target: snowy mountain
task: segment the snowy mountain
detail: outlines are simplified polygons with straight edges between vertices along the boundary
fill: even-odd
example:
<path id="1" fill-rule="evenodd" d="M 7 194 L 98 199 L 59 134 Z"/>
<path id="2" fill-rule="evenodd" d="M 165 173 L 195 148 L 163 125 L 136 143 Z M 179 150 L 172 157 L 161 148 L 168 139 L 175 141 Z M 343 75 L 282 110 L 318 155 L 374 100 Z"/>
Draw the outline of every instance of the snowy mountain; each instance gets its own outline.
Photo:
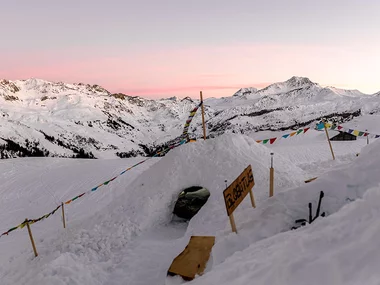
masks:
<path id="1" fill-rule="evenodd" d="M 99 85 L 56 83 L 37 79 L 15 80 L 0 80 L 0 148 L 1 158 L 24 156 L 93 157 L 127 157 L 139 154 L 148 155 L 157 147 L 179 136 L 190 110 L 200 102 L 187 97 L 182 100 L 176 97 L 156 100 L 151 100 L 135 96 L 129 96 L 121 93 L 113 94 Z M 242 88 L 231 97 L 206 99 L 205 104 L 208 135 L 214 137 L 226 133 L 249 133 L 262 130 L 280 130 L 293 129 L 310 124 L 324 116 L 341 122 L 363 114 L 374 114 L 380 111 L 379 94 L 367 95 L 355 90 L 346 90 L 330 87 L 323 87 L 303 77 L 293 77 L 286 81 L 272 84 L 261 90 L 254 88 Z M 201 117 L 199 111 L 194 118 L 190 130 L 191 136 L 202 136 Z"/>

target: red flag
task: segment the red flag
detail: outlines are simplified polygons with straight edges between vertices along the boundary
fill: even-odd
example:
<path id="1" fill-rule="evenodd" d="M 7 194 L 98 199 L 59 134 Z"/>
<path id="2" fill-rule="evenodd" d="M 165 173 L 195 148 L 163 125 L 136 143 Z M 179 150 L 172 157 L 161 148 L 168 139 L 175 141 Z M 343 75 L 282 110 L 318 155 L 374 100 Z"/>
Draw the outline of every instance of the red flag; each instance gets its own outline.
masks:
<path id="1" fill-rule="evenodd" d="M 342 126 L 338 126 L 338 130 L 340 130 L 344 128 Z"/>
<path id="2" fill-rule="evenodd" d="M 273 144 L 276 140 L 278 138 L 271 138 L 270 140 L 270 144 Z"/>
<path id="3" fill-rule="evenodd" d="M 364 136 L 368 136 L 368 133 L 364 133 Z"/>
<path id="4" fill-rule="evenodd" d="M 311 128 L 305 128 L 304 130 L 304 134 L 305 133 Z"/>

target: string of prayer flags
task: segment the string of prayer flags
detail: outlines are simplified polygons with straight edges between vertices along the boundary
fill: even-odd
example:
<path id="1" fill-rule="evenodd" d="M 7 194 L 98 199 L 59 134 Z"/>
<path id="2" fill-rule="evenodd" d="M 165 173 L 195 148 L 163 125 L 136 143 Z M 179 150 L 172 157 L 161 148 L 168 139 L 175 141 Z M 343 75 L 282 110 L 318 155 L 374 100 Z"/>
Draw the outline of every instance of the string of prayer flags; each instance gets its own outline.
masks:
<path id="1" fill-rule="evenodd" d="M 196 113 L 198 109 L 198 108 L 202 106 L 203 102 L 200 102 L 200 104 L 196 106 L 193 110 L 191 110 L 190 114 L 184 126 L 183 132 L 181 137 L 183 138 L 187 138 L 188 134 L 188 130 L 192 120 Z"/>
<path id="2" fill-rule="evenodd" d="M 283 135 L 280 137 L 276 137 L 268 139 L 260 140 L 256 140 L 257 143 L 267 144 L 269 142 L 271 144 L 272 144 L 277 140 L 282 138 L 285 139 L 289 137 L 294 137 L 292 136 L 298 135 L 302 133 L 305 133 L 311 128 L 307 127 L 309 128 L 300 129 L 296 131 L 292 132 L 288 134 Z"/>
<path id="3" fill-rule="evenodd" d="M 69 204 L 74 201 L 84 196 L 85 195 L 97 190 L 100 187 L 104 185 L 108 185 L 109 183 L 133 168 L 143 163 L 152 158 L 157 156 L 161 153 L 164 153 L 187 142 L 188 141 L 184 139 L 178 143 L 171 145 L 165 149 L 160 152 L 158 152 L 154 155 L 133 165 L 120 173 L 120 174 L 110 179 L 95 187 L 88 191 L 76 196 L 68 201 L 64 202 L 64 204 Z M 49 213 L 42 216 L 36 219 L 29 219 L 27 223 L 32 224 L 36 223 L 53 215 L 62 205 L 58 205 L 54 210 Z M 7 235 L 13 231 L 20 228 L 21 229 L 25 227 L 26 223 L 26 220 L 18 225 L 1 234 L 0 237 Z"/>
<path id="4" fill-rule="evenodd" d="M 359 137 L 363 137 L 361 136 L 372 138 L 376 138 L 380 137 L 380 135 L 368 133 L 368 132 L 352 129 L 343 127 L 343 126 L 333 124 L 329 123 L 327 123 L 325 124 L 327 129 L 336 130 L 341 132 L 345 132 L 356 136 Z M 316 129 L 318 130 L 322 130 L 324 128 L 324 124 L 322 123 L 320 123 L 316 125 Z"/>
<path id="5" fill-rule="evenodd" d="M 28 220 L 29 224 L 33 224 L 38 222 L 42 220 L 47 218 L 55 213 L 61 206 L 62 205 L 58 205 L 54 210 L 49 213 L 42 216 L 36 219 L 34 219 Z M 11 232 L 19 228 L 21 229 L 25 227 L 26 223 L 25 221 L 14 227 L 12 228 L 8 230 L 8 231 L 1 234 L 0 237 L 7 235 Z"/>
<path id="6" fill-rule="evenodd" d="M 1 234 L 0 237 L 7 235 L 15 230 L 19 228 L 24 228 L 27 222 L 30 224 L 36 223 L 53 215 L 58 209 L 62 207 L 63 204 L 69 204 L 74 201 L 84 196 L 85 195 L 95 191 L 100 187 L 104 185 L 107 185 L 114 180 L 128 171 L 152 158 L 160 155 L 165 154 L 172 149 L 177 147 L 188 142 L 187 138 L 187 134 L 190 124 L 198 109 L 203 103 L 202 102 L 192 110 L 185 124 L 182 136 L 179 138 L 183 138 L 178 142 L 173 144 L 163 150 L 159 151 L 154 155 L 133 165 L 120 173 L 120 174 L 104 182 L 93 188 L 88 191 L 76 196 L 73 198 L 57 206 L 54 210 L 49 213 L 42 216 L 36 219 L 30 219 L 23 222 L 16 226 L 11 228 L 7 231 Z"/>

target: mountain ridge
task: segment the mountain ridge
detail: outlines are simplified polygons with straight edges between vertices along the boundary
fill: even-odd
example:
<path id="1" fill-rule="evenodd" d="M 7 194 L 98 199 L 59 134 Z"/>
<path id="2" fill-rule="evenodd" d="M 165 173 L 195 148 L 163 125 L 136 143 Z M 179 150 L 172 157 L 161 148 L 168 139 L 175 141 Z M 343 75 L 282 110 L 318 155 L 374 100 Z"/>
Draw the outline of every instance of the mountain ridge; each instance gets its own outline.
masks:
<path id="1" fill-rule="evenodd" d="M 149 155 L 157 149 L 171 142 L 181 135 L 184 124 L 191 110 L 199 103 L 199 99 L 171 97 L 160 99 L 150 99 L 118 93 L 113 93 L 96 84 L 52 82 L 40 79 L 12 80 L 1 79 L 0 84 L 0 157 L 4 158 L 36 155 L 49 156 L 103 158 L 119 156 L 124 157 L 139 155 Z M 242 133 L 249 134 L 256 131 L 293 129 L 326 117 L 339 121 L 351 119 L 362 114 L 376 114 L 380 111 L 379 92 L 369 96 L 356 90 L 346 90 L 333 87 L 323 87 L 307 78 L 294 76 L 286 81 L 274 83 L 262 89 L 250 88 L 242 88 L 231 96 L 222 98 L 208 98 L 204 101 L 206 122 L 209 137 L 214 137 L 226 133 Z M 191 136 L 198 137 L 202 135 L 201 117 L 199 110 L 190 127 L 189 132 Z"/>

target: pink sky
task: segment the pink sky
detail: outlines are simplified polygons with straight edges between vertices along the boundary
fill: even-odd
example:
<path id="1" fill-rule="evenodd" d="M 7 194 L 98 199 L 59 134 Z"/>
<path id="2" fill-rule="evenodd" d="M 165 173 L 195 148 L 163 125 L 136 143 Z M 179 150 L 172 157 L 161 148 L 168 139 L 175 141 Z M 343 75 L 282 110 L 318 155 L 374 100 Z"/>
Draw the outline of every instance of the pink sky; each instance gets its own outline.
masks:
<path id="1" fill-rule="evenodd" d="M 307 77 L 323 86 L 334 86 L 339 88 L 356 89 L 366 93 L 380 92 L 380 83 L 378 79 L 378 68 L 380 64 L 380 16 L 380 1 L 374 0 L 363 1 L 359 0 L 322 0 L 316 1 L 294 0 L 234 0 L 198 0 L 186 1 L 170 0 L 154 1 L 112 0 L 112 6 L 107 1 L 95 0 L 71 0 L 61 1 L 37 0 L 25 1 L 21 5 L 16 1 L 5 1 L 0 12 L 0 26 L 4 28 L 1 35 L 0 54 L 0 78 L 12 79 L 39 78 L 52 81 L 77 82 L 101 85 L 110 91 L 155 98 L 174 96 L 183 97 L 187 96 L 198 97 L 199 91 L 204 91 L 204 97 L 232 96 L 241 87 L 264 87 L 273 82 L 285 81 L 293 76 Z"/>
<path id="2" fill-rule="evenodd" d="M 144 96 L 153 98 L 157 97 L 176 96 L 183 97 L 188 96 L 197 97 L 200 90 L 204 91 L 205 97 L 215 97 L 230 96 L 241 87 L 253 87 L 262 88 L 274 82 L 284 81 L 294 75 L 309 77 L 312 81 L 325 85 L 351 89 L 358 89 L 363 92 L 374 93 L 380 90 L 377 74 L 378 66 L 380 66 L 380 56 L 377 50 L 371 47 L 359 50 L 352 48 L 287 45 L 236 45 L 238 46 L 205 47 L 159 50 L 141 49 L 137 51 L 131 51 L 127 54 L 117 50 L 109 56 L 101 50 L 96 52 L 88 53 L 85 48 L 80 48 L 63 51 L 27 54 L 14 54 L 14 58 L 0 58 L 3 68 L 0 69 L 0 78 L 15 79 L 23 79 L 32 77 L 55 81 L 74 82 L 81 82 L 101 85 L 112 92 L 122 92 L 127 94 Z M 13 59 L 17 57 L 16 65 Z"/>

